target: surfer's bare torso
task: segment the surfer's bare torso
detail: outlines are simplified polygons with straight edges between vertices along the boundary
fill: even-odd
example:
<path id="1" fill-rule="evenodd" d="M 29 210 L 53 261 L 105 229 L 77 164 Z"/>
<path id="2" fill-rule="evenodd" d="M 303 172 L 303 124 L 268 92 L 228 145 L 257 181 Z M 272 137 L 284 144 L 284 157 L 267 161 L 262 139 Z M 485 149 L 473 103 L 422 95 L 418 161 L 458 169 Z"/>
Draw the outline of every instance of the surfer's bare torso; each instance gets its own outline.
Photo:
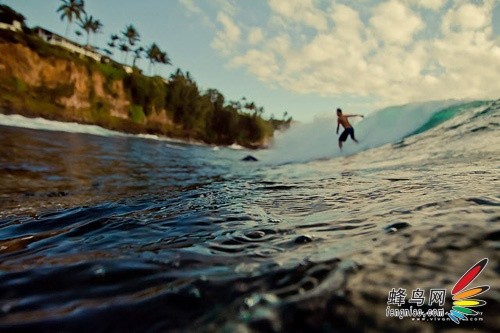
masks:
<path id="1" fill-rule="evenodd" d="M 338 116 L 338 122 L 344 129 L 351 128 L 352 128 L 351 124 L 349 123 L 348 118 L 351 115 L 342 115 Z"/>

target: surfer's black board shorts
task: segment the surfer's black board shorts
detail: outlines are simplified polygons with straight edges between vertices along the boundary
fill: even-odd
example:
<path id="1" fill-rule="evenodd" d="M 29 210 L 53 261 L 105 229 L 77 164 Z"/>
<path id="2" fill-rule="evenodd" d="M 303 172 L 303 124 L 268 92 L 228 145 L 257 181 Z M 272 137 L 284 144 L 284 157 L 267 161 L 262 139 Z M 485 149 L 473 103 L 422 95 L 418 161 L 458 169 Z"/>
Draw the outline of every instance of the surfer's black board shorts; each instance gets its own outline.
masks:
<path id="1" fill-rule="evenodd" d="M 339 138 L 339 141 L 345 142 L 346 141 L 348 136 L 350 135 L 353 140 L 354 138 L 354 130 L 351 126 L 351 128 L 346 128 L 341 134 Z"/>

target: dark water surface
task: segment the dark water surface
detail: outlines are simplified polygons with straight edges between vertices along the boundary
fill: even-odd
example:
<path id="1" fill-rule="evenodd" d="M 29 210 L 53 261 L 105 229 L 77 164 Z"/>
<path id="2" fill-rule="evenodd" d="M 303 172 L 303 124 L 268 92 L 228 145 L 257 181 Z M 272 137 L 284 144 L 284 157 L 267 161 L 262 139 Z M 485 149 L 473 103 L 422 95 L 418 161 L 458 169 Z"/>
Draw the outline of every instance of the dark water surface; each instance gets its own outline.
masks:
<path id="1" fill-rule="evenodd" d="M 459 328 L 493 332 L 499 328 L 499 274 L 500 222 L 498 104 L 486 110 L 464 113 L 427 131 L 398 142 L 337 159 L 295 164 L 245 163 L 238 160 L 249 152 L 193 146 L 131 137 L 109 137 L 0 126 L 0 331 L 92 332 L 235 331 L 343 331 L 446 330 L 458 327 L 452 322 L 423 322 L 386 317 L 387 295 L 391 288 L 421 289 L 448 288 L 447 311 L 451 306 L 451 287 L 470 266 L 484 257 L 491 260 L 476 284 L 489 284 L 492 288 L 481 298 L 489 303 L 483 308 L 483 322 L 462 322 Z"/>

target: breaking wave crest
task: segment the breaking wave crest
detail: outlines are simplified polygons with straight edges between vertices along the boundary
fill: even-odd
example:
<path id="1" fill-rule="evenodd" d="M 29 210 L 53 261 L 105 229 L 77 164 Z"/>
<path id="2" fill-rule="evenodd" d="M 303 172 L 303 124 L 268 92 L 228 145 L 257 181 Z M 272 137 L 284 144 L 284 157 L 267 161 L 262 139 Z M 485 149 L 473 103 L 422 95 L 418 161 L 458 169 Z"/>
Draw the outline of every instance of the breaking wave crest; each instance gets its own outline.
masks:
<path id="1" fill-rule="evenodd" d="M 349 139 L 341 152 L 338 147 L 336 130 L 336 119 L 334 115 L 316 118 L 313 122 L 296 125 L 286 132 L 277 134 L 273 147 L 269 151 L 262 154 L 261 159 L 272 164 L 281 164 L 299 162 L 305 162 L 322 159 L 328 159 L 348 155 L 390 143 L 395 143 L 411 135 L 419 134 L 437 126 L 463 112 L 485 106 L 492 102 L 479 101 L 471 102 L 449 101 L 436 101 L 430 102 L 410 104 L 401 106 L 393 106 L 379 110 L 369 114 L 359 122 L 355 117 L 352 122 L 359 144 L 356 144 Z"/>

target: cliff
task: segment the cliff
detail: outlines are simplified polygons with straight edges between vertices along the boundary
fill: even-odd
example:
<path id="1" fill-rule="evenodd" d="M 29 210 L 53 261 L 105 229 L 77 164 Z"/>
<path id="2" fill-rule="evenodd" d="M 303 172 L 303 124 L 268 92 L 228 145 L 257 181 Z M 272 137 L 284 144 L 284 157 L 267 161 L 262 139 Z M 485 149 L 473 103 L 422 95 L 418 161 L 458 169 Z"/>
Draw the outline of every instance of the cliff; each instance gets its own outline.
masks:
<path id="1" fill-rule="evenodd" d="M 130 74 L 126 73 L 121 65 L 111 62 L 106 64 L 96 62 L 91 59 L 73 54 L 60 47 L 49 45 L 35 35 L 0 30 L 0 112 L 21 114 L 26 116 L 99 125 L 110 129 L 133 133 L 153 133 L 177 138 L 198 140 L 218 144 L 231 144 L 235 142 L 250 147 L 262 146 L 273 134 L 272 122 L 263 120 L 258 113 L 247 114 L 225 103 L 223 96 L 214 89 L 202 94 L 191 78 L 179 71 L 168 82 L 159 77 L 146 77 L 137 70 Z"/>
<path id="2" fill-rule="evenodd" d="M 118 79 L 110 80 L 100 71 L 92 67 L 90 61 L 85 61 L 76 57 L 65 51 L 48 45 L 42 45 L 43 41 L 24 39 L 22 35 L 3 31 L 0 40 L 0 88 L 0 107 L 4 113 L 14 113 L 30 116 L 38 116 L 50 119 L 64 121 L 73 121 L 100 125 L 106 127 L 129 132 L 138 132 L 147 128 L 144 124 L 137 124 L 129 120 L 130 100 L 125 91 L 123 81 Z M 55 48 L 54 53 L 42 52 L 51 48 Z"/>

